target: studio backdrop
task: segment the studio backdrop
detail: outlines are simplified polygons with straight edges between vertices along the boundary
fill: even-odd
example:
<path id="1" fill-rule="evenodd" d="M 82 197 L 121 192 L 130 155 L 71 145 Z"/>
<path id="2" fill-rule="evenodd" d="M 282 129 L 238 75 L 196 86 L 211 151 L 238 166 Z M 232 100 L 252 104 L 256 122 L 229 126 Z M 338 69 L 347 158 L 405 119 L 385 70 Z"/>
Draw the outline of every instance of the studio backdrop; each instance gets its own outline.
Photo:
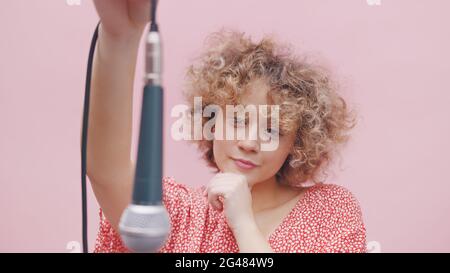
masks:
<path id="1" fill-rule="evenodd" d="M 213 175 L 194 146 L 174 139 L 170 132 L 176 118 L 170 116 L 172 107 L 184 103 L 182 94 L 186 68 L 202 50 L 207 36 L 223 27 L 239 30 L 258 40 L 266 34 L 273 34 L 279 41 L 291 44 L 294 50 L 329 68 L 339 84 L 339 91 L 358 116 L 357 124 L 337 164 L 333 165 L 326 181 L 342 185 L 351 190 L 360 202 L 367 231 L 368 251 L 373 252 L 450 252 L 450 174 L 449 170 L 450 138 L 450 57 L 449 0 L 353 0 L 339 1 L 315 0 L 289 1 L 233 0 L 221 1 L 199 0 L 187 1 L 159 0 L 158 15 L 164 46 L 164 87 L 165 91 L 164 118 L 164 175 L 173 176 L 181 183 L 192 186 L 205 185 Z M 80 136 L 86 67 L 90 41 L 98 19 L 93 3 L 87 0 L 3 0 L 0 13 L 0 210 L 2 217 L 0 228 L 0 252 L 80 252 L 81 237 L 80 172 Z M 143 49 L 141 45 L 136 69 L 133 116 L 133 143 L 132 156 L 136 157 L 144 68 Z M 88 183 L 88 229 L 90 251 L 94 245 L 99 223 L 98 204 Z"/>

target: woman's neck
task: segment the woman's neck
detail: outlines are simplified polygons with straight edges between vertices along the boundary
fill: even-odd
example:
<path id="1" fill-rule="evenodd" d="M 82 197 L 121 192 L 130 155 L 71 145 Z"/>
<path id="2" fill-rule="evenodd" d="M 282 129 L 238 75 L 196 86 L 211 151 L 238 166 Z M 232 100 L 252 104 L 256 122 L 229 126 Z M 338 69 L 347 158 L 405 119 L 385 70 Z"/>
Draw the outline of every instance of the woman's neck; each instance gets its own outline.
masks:
<path id="1" fill-rule="evenodd" d="M 252 196 L 252 202 L 253 212 L 256 213 L 269 209 L 273 209 L 278 207 L 283 204 L 291 200 L 301 193 L 301 190 L 297 190 L 287 186 L 277 183 L 275 176 L 263 182 L 256 183 L 252 188 L 251 192 Z"/>

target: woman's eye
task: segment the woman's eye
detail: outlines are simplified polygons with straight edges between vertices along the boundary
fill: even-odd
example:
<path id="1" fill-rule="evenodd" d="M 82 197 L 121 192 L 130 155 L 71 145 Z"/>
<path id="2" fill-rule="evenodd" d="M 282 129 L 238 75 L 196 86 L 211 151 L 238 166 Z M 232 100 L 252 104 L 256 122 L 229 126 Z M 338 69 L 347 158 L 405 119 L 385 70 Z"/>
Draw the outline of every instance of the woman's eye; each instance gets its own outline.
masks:
<path id="1" fill-rule="evenodd" d="M 237 126 L 244 126 L 245 124 L 245 120 L 234 118 L 234 125 Z"/>
<path id="2" fill-rule="evenodd" d="M 270 128 L 268 128 L 267 131 L 267 133 L 273 135 L 277 135 L 281 136 L 283 134 L 280 134 L 278 130 Z"/>

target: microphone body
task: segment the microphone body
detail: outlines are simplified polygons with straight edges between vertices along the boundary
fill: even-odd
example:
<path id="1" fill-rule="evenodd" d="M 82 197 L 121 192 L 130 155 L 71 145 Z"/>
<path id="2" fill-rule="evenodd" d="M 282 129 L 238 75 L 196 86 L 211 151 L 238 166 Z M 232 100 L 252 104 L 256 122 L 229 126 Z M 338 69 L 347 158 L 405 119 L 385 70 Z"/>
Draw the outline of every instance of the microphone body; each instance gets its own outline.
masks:
<path id="1" fill-rule="evenodd" d="M 146 75 L 145 73 L 146 84 L 144 88 L 141 113 L 141 117 L 138 152 L 136 164 L 132 202 L 126 209 L 122 215 L 120 220 L 119 227 L 121 237 L 128 249 L 137 252 L 155 252 L 162 247 L 168 236 L 170 229 L 170 223 L 167 211 L 162 203 L 163 140 L 163 107 L 164 101 L 163 90 L 161 86 L 161 41 L 158 31 L 150 31 L 147 36 L 146 43 Z"/>

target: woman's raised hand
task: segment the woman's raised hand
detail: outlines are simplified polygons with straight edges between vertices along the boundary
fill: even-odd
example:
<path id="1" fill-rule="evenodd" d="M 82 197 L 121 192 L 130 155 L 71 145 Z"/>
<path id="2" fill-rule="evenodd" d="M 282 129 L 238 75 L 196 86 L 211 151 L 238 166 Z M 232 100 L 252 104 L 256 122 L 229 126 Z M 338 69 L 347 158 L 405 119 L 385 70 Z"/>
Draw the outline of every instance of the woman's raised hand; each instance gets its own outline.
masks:
<path id="1" fill-rule="evenodd" d="M 136 33 L 141 33 L 150 19 L 150 14 L 151 0 L 95 0 L 94 1 L 96 9 L 101 21 L 102 31 L 113 37 L 125 37 L 128 35 L 133 35 Z"/>

